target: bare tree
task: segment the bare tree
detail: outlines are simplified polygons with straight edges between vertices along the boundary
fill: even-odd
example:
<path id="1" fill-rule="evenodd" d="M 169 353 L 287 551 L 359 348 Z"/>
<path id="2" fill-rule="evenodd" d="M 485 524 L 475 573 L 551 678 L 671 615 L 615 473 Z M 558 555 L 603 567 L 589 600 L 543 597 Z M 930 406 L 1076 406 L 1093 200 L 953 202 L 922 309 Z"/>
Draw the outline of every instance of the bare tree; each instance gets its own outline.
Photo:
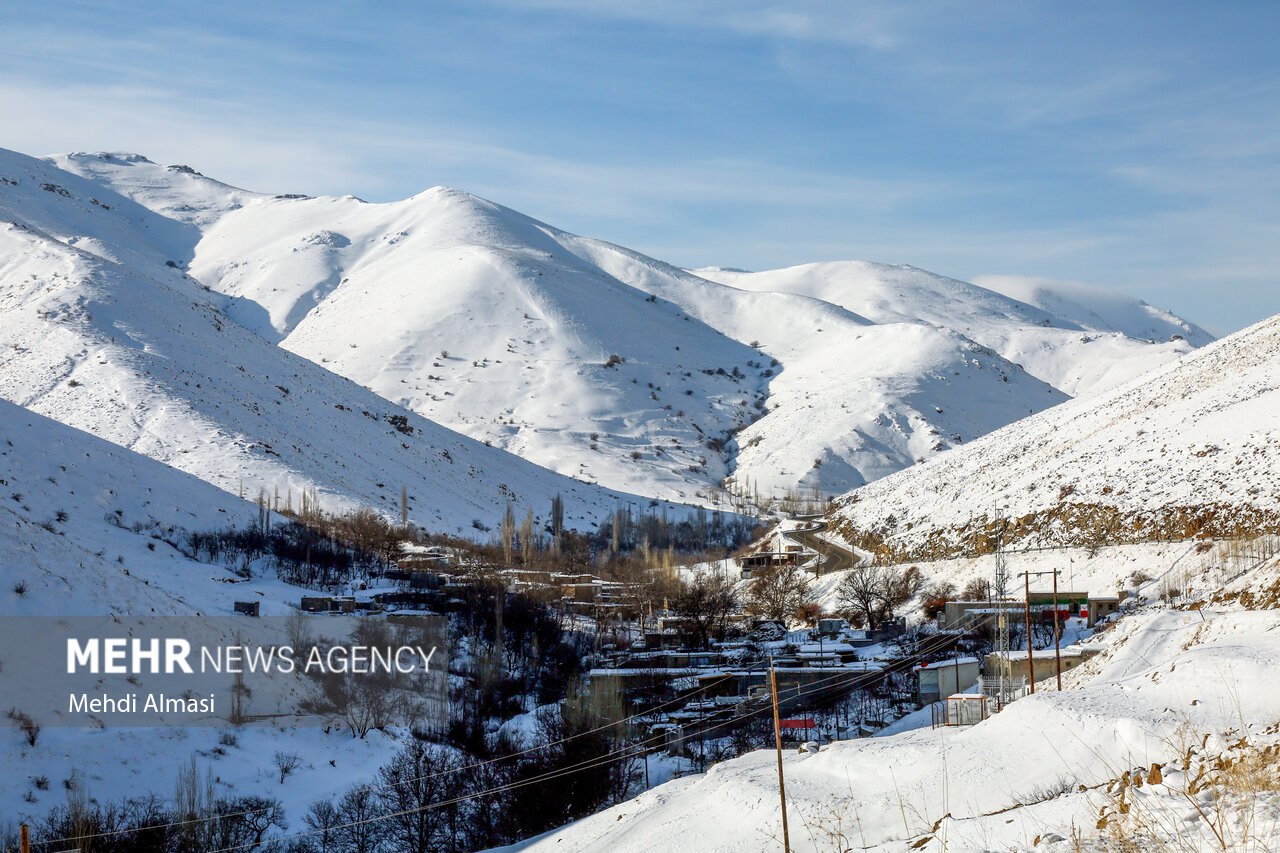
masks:
<path id="1" fill-rule="evenodd" d="M 356 786 L 342 796 L 337 805 L 337 823 L 331 831 L 335 849 L 355 853 L 373 853 L 385 849 L 386 831 L 386 821 L 379 820 L 380 812 L 378 800 L 371 786 Z"/>
<path id="2" fill-rule="evenodd" d="M 851 570 L 837 587 L 837 594 L 843 605 L 852 612 L 854 619 L 862 621 L 871 630 L 875 630 L 891 619 L 900 607 L 921 591 L 922 577 L 918 568 L 913 566 L 899 573 L 889 566 L 862 565 Z"/>
<path id="3" fill-rule="evenodd" d="M 939 581 L 931 584 L 922 591 L 922 610 L 925 616 L 930 619 L 935 618 L 944 611 L 947 601 L 954 599 L 956 590 L 953 582 Z"/>
<path id="4" fill-rule="evenodd" d="M 534 552 L 534 514 L 532 508 L 528 508 L 520 529 L 520 543 L 524 565 L 528 566 L 532 563 Z"/>
<path id="5" fill-rule="evenodd" d="M 554 554 L 559 554 L 564 526 L 564 504 L 562 496 L 558 493 L 552 498 L 550 519 L 552 539 L 552 550 Z"/>
<path id="6" fill-rule="evenodd" d="M 333 803 L 327 799 L 314 802 L 304 817 L 304 822 L 310 833 L 311 845 L 316 849 L 316 853 L 338 853 L 339 849 L 335 838 L 336 828 L 341 822 L 338 809 L 334 807 Z"/>
<path id="7" fill-rule="evenodd" d="M 378 800 L 388 817 L 386 831 L 394 849 L 408 853 L 428 853 L 436 850 L 457 849 L 449 835 L 448 807 L 442 805 L 460 794 L 465 780 L 459 772 L 461 761 L 452 750 L 414 739 L 379 771 Z"/>
<path id="8" fill-rule="evenodd" d="M 514 550 L 515 526 L 514 508 L 508 500 L 502 521 L 500 531 L 501 544 L 503 555 L 504 564 L 509 566 L 512 562 Z"/>
<path id="9" fill-rule="evenodd" d="M 723 635 L 729 616 L 738 608 L 738 598 L 734 582 L 726 575 L 714 572 L 702 572 L 685 585 L 670 604 L 675 613 L 688 621 L 697 646 L 705 648 L 713 636 Z"/>
<path id="10" fill-rule="evenodd" d="M 969 581 L 960 593 L 960 600 L 965 601 L 985 601 L 990 600 L 992 588 L 991 583 L 986 578 L 978 577 Z"/>
<path id="11" fill-rule="evenodd" d="M 282 829 L 287 825 L 282 805 L 278 800 L 257 795 L 248 795 L 229 799 L 220 799 L 216 802 L 214 810 L 212 849 L 237 850 L 261 850 L 265 836 L 274 827 Z"/>
<path id="12" fill-rule="evenodd" d="M 302 759 L 296 752 L 286 753 L 282 751 L 276 751 L 274 755 L 273 761 L 279 775 L 279 781 L 282 785 L 287 778 L 302 764 Z"/>
<path id="13" fill-rule="evenodd" d="M 811 603 L 812 597 L 810 581 L 804 572 L 795 566 L 786 565 L 768 567 L 756 573 L 746 589 L 745 602 L 747 611 L 775 621 L 785 621 L 793 616 L 806 604 Z"/>

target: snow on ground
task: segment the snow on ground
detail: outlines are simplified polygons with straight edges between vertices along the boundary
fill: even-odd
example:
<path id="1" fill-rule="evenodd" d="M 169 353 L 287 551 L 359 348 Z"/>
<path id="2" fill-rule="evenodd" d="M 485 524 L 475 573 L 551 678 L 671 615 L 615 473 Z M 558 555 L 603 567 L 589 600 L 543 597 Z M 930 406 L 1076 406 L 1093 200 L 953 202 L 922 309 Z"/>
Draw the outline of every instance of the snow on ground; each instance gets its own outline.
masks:
<path id="1" fill-rule="evenodd" d="M 833 743 L 812 755 L 789 753 L 784 756 L 792 849 L 819 851 L 854 848 L 872 850 L 1071 850 L 1073 830 L 1087 843 L 1123 830 L 1140 836 L 1139 818 L 1195 849 L 1215 843 L 1209 824 L 1181 794 L 1191 781 L 1181 768 L 1184 758 L 1195 764 L 1244 737 L 1257 747 L 1280 741 L 1280 697 L 1265 688 L 1280 650 L 1280 611 L 1245 609 L 1234 602 L 1220 602 L 1195 611 L 1146 607 L 1090 642 L 1103 652 L 1066 676 L 1063 692 L 1043 690 L 1015 702 L 993 718 L 968 728 L 918 729 L 886 737 Z M 679 779 L 608 810 L 511 849 L 525 851 L 644 851 L 667 848 L 678 837 L 683 848 L 710 852 L 775 849 L 781 836 L 774 752 L 764 750 L 716 766 L 704 775 Z M 1275 831 L 1274 797 L 1253 803 L 1259 812 L 1254 828 L 1267 838 Z M 1128 788 L 1138 768 L 1145 777 L 1153 763 L 1162 767 L 1163 782 Z M 1276 583 L 1280 568 L 1274 564 L 1237 584 Z M 1123 801 L 1130 815 L 1117 814 Z"/>
<path id="2" fill-rule="evenodd" d="M 1025 546 L 1156 539 L 1156 533 L 1136 526 L 1144 519 L 1161 520 L 1163 538 L 1184 538 L 1205 530 L 1224 534 L 1264 529 L 1280 510 L 1280 485 L 1274 463 L 1280 444 L 1275 395 L 1280 387 L 1280 316 L 1254 325 L 1127 384 L 1072 401 L 1009 426 L 919 466 L 873 483 L 839 500 L 831 519 L 834 528 L 851 540 L 869 532 L 893 548 L 919 555 L 964 550 L 962 528 L 972 524 L 989 536 L 995 535 L 994 518 L 1013 518 L 1005 538 Z"/>
<path id="3" fill-rule="evenodd" d="M 74 237 L 88 251 L 128 263 L 169 260 L 220 295 L 226 315 L 268 340 L 352 379 L 398 405 L 560 473 L 619 489 L 673 500 L 695 500 L 729 474 L 770 496 L 800 486 L 837 494 L 925 459 L 1023 416 L 1175 358 L 1209 337 L 1168 314 L 1137 325 L 1114 322 L 1123 306 L 1075 295 L 1063 317 L 982 288 L 911 268 L 851 262 L 747 275 L 716 269 L 689 273 L 621 247 L 570 234 L 464 192 L 436 187 L 403 201 L 372 205 L 353 197 L 272 196 L 234 189 L 183 167 L 162 167 L 136 155 L 72 154 L 50 159 L 128 215 L 146 248 L 82 219 Z M 1181 330 L 1186 341 L 1156 344 L 1132 336 L 1166 328 Z"/>
<path id="4" fill-rule="evenodd" d="M 1184 338 L 1196 346 L 1203 346 L 1214 339 L 1204 330 L 1144 301 L 1103 288 L 1082 283 L 1023 276 L 991 275 L 975 278 L 975 284 L 1061 317 L 1073 319 L 1084 327 L 1102 331 L 1118 332 L 1139 340 L 1164 341 L 1173 338 Z"/>
<path id="5" fill-rule="evenodd" d="M 35 159 L 0 151 L 0 285 L 0 317 L 7 343 L 0 355 L 0 397 L 166 463 L 252 500 L 261 491 L 297 505 L 303 491 L 316 490 L 325 509 L 371 506 L 398 517 L 401 485 L 408 489 L 410 518 L 430 530 L 479 535 L 476 525 L 497 526 L 508 501 L 545 519 L 552 495 L 564 495 L 566 527 L 593 527 L 623 503 L 648 509 L 649 499 L 606 490 L 561 476 L 442 427 L 269 342 L 227 318 L 213 302 L 222 300 L 165 260 L 196 238 L 192 226 L 156 215 L 109 189 Z M 188 184 L 189 174 L 165 172 Z"/>
<path id="6" fill-rule="evenodd" d="M 228 584 L 232 576 L 223 567 L 193 562 L 170 543 L 181 543 L 186 531 L 249 526 L 256 517 L 256 507 L 180 471 L 0 400 L 0 482 L 4 483 L 0 506 L 0 564 L 4 565 L 5 588 L 0 589 L 0 612 L 9 615 L 74 615 L 216 612 L 230 614 L 232 601 L 266 592 L 262 583 Z"/>
<path id="7" fill-rule="evenodd" d="M 365 739 L 351 737 L 346 731 L 317 728 L 280 729 L 267 726 L 250 725 L 232 729 L 181 727 L 159 728 L 43 728 L 35 747 L 29 747 L 16 733 L 8 732 L 0 742 L 0 761 L 8 772 L 0 797 L 0 805 L 12 819 L 38 823 L 52 808 L 67 805 L 63 782 L 76 773 L 88 796 L 103 803 L 153 794 L 166 801 L 172 798 L 178 773 L 194 758 L 200 778 L 212 775 L 216 796 L 232 798 L 251 794 L 279 798 L 292 828 L 303 829 L 301 819 L 313 801 L 342 794 L 356 782 L 373 782 L 378 769 L 404 746 L 405 733 L 372 731 Z M 272 758 L 276 752 L 296 753 L 303 761 L 282 784 Z M 48 790 L 41 790 L 36 783 L 41 776 L 49 781 Z"/>
<path id="8" fill-rule="evenodd" d="M 187 531 L 219 526 L 249 526 L 258 508 L 183 472 L 0 400 L 0 554 L 4 583 L 0 591 L 0 612 L 4 617 L 95 615 L 231 615 L 234 600 L 259 600 L 263 616 L 287 614 L 302 591 L 265 576 L 241 582 L 224 567 L 191 561 L 175 547 Z M 364 741 L 335 730 L 327 736 L 321 728 L 286 730 L 250 725 L 237 730 L 237 746 L 219 745 L 222 731 L 214 728 L 58 728 L 42 717 L 43 726 L 34 748 L 6 723 L 0 738 L 0 766 L 6 767 L 7 783 L 0 786 L 0 809 L 15 819 L 38 819 L 52 806 L 66 804 L 62 782 L 74 771 L 86 782 L 89 795 L 105 801 L 149 792 L 170 798 L 177 772 L 195 753 L 201 772 L 212 770 L 220 795 L 264 793 L 280 797 L 293 817 L 299 816 L 314 799 L 348 786 L 353 778 L 369 778 L 396 748 L 395 743 L 376 732 Z M 297 752 L 306 760 L 284 786 L 271 777 L 274 751 Z M 4 649 L 0 663 L 0 686 L 17 671 L 14 649 Z M 103 690 L 131 689 L 122 677 L 105 680 Z M 271 682 L 283 696 L 298 688 L 284 678 Z M 253 637 L 258 620 L 244 619 L 245 638 Z M 282 699 L 258 694 L 253 708 Z M 47 792 L 36 786 L 40 776 L 51 781 Z"/>
<path id="9" fill-rule="evenodd" d="M 1213 338 L 1207 332 L 1187 322 L 1132 298 L 1047 283 L 1027 293 L 1036 301 L 1020 301 L 1002 291 L 944 277 L 911 266 L 845 261 L 813 264 L 755 273 L 701 269 L 698 274 L 745 289 L 787 292 L 808 295 L 845 308 L 876 323 L 923 322 L 952 329 L 995 351 L 1062 391 L 1073 396 L 1107 388 L 1173 360 Z"/>

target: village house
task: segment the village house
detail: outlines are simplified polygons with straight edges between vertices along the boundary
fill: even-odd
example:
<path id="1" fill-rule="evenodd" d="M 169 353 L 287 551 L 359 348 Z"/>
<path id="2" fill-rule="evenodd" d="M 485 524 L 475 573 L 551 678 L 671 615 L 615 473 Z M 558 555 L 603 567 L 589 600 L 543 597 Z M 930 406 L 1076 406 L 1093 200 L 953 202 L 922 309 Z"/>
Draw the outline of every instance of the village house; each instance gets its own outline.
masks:
<path id="1" fill-rule="evenodd" d="M 937 620 L 938 630 L 966 630 L 978 625 L 995 623 L 994 615 L 1004 611 L 1008 620 L 1024 621 L 1028 601 L 1033 621 L 1042 624 L 1052 624 L 1054 617 L 1054 593 L 1033 591 L 1026 600 L 1013 600 L 947 601 Z M 1087 592 L 1071 591 L 1059 591 L 1056 596 L 1059 623 L 1064 624 L 1068 618 L 1083 618 L 1091 629 L 1098 621 L 1117 611 L 1124 597 L 1090 597 Z"/>
<path id="2" fill-rule="evenodd" d="M 917 680 L 917 704 L 922 707 L 962 692 L 978 682 L 980 675 L 980 663 L 976 657 L 961 657 L 950 660 L 922 664 L 914 669 Z"/>
<path id="3" fill-rule="evenodd" d="M 1056 651 L 1052 649 L 1035 650 L 1032 657 L 1034 664 L 1034 682 L 1038 683 L 1046 679 L 1057 675 L 1056 660 L 1060 657 L 1062 673 L 1068 672 L 1099 653 L 1101 649 L 1079 646 L 1072 646 Z M 985 659 L 985 669 L 988 679 L 1003 677 L 1016 682 L 1025 682 L 1029 680 L 1030 669 L 1026 650 L 1015 650 L 1004 655 L 998 654 L 988 654 Z"/>

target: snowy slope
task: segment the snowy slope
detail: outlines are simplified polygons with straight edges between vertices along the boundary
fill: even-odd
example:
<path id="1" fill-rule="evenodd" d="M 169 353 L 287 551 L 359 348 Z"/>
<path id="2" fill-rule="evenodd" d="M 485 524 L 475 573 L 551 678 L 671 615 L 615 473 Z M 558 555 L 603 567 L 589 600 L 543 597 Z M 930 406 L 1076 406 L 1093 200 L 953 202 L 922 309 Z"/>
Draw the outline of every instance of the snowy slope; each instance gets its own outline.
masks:
<path id="1" fill-rule="evenodd" d="M 1133 299 L 1079 287 L 1072 291 L 1044 286 L 1025 290 L 1030 299 L 1021 301 L 1001 292 L 907 266 L 848 261 L 804 265 L 755 273 L 717 269 L 699 270 L 697 274 L 745 289 L 800 293 L 840 305 L 877 323 L 921 322 L 953 329 L 1024 367 L 1028 372 L 1072 396 L 1108 388 L 1170 361 L 1213 338 L 1194 325 Z"/>
<path id="2" fill-rule="evenodd" d="M 978 277 L 975 281 L 977 285 L 1046 311 L 1059 317 L 1074 320 L 1085 328 L 1122 333 L 1135 339 L 1159 342 L 1176 337 L 1185 339 L 1198 347 L 1211 342 L 1213 337 L 1198 327 L 1144 301 L 1083 283 L 1022 276 L 994 275 Z"/>
<path id="3" fill-rule="evenodd" d="M 205 482 L 126 449 L 0 400 L 0 577 L 0 616 L 205 615 L 228 617 L 236 600 L 259 600 L 263 617 L 287 614 L 301 592 L 267 575 L 241 581 L 223 566 L 192 562 L 175 547 L 188 531 L 247 526 L 256 519 L 258 508 Z M 335 795 L 357 778 L 370 779 L 400 744 L 376 731 L 366 740 L 316 728 L 282 730 L 267 726 L 243 726 L 236 746 L 218 745 L 223 729 L 177 726 L 170 728 L 56 727 L 52 716 L 28 706 L 43 728 L 34 747 L 6 725 L 0 744 L 0 764 L 6 768 L 5 784 L 0 786 L 0 806 L 14 820 L 37 824 L 49 810 L 67 802 L 61 781 L 76 773 L 92 796 L 104 801 L 149 793 L 170 798 L 177 772 L 195 755 L 216 774 L 219 794 L 270 792 L 282 799 L 291 816 L 300 815 L 316 797 Z M 265 759 L 277 750 L 298 751 L 306 759 L 288 786 L 279 785 Z M 279 678 L 254 694 L 257 711 L 299 689 L 293 679 Z M 18 677 L 14 649 L 6 649 L 0 673 L 0 696 L 13 697 L 6 679 Z M 103 678 L 101 689 L 114 692 L 149 686 L 147 678 L 128 682 L 123 675 Z M 219 643 L 249 640 L 259 628 L 259 620 L 244 619 L 237 638 L 221 635 Z M 224 630 L 222 622 L 189 621 L 191 633 Z"/>
<path id="4" fill-rule="evenodd" d="M 408 488 L 411 518 L 431 529 L 474 533 L 472 520 L 493 525 L 509 500 L 542 514 L 552 494 L 564 494 L 567 524 L 585 526 L 634 496 L 620 495 L 567 479 L 443 428 L 278 347 L 226 318 L 199 284 L 166 262 L 193 235 L 99 186 L 31 158 L 6 153 L 0 160 L 0 324 L 7 333 L 0 357 L 0 396 L 191 473 L 230 492 L 281 494 L 317 488 L 326 507 L 369 505 L 397 513 L 401 484 Z"/>
<path id="5" fill-rule="evenodd" d="M 222 309 L 243 326 L 422 415 L 556 471 L 619 489 L 681 500 L 703 499 L 727 477 L 767 496 L 799 487 L 837 495 L 1090 389 L 1102 388 L 1177 357 L 1202 341 L 1176 318 L 1168 318 L 1189 340 L 1156 345 L 1130 336 L 1134 328 L 1077 321 L 966 283 L 909 268 L 850 262 L 752 274 L 713 269 L 693 274 L 621 247 L 571 234 L 466 193 L 436 187 L 399 203 L 369 204 L 355 198 L 269 196 L 239 191 L 179 168 L 158 166 L 134 155 L 75 155 L 53 158 L 60 166 L 121 193 L 184 229 L 184 244 L 165 247 L 200 282 L 227 297 Z"/>
<path id="6" fill-rule="evenodd" d="M 763 383 L 747 363 L 758 354 L 666 303 L 659 302 L 577 261 L 545 236 L 531 220 L 463 193 L 438 188 L 396 204 L 370 205 L 352 199 L 272 200 L 225 217 L 201 242 L 191 273 L 216 289 L 265 307 L 284 347 L 365 384 L 386 398 L 557 471 L 648 494 L 685 498 L 728 473 L 721 458 L 704 445 L 708 437 L 721 436 L 749 417 Z"/>
<path id="7" fill-rule="evenodd" d="M 742 290 L 703 279 L 612 244 L 556 232 L 566 246 L 619 279 L 676 304 L 734 338 L 754 342 L 773 364 L 766 414 L 737 435 L 739 481 L 754 480 L 766 494 L 798 484 L 829 494 L 880 478 L 1020 418 L 1063 401 L 1066 396 L 985 347 L 947 328 L 912 322 L 875 323 L 840 306 L 808 296 L 779 292 Z"/>
<path id="8" fill-rule="evenodd" d="M 1044 688 L 973 727 L 915 730 L 887 737 L 833 743 L 812 756 L 788 751 L 783 760 L 793 850 L 943 851 L 1125 849 L 1222 849 L 1210 824 L 1215 819 L 1232 850 L 1267 849 L 1239 845 L 1242 831 L 1273 840 L 1278 827 L 1275 795 L 1214 786 L 1216 757 L 1228 753 L 1269 756 L 1276 748 L 1280 701 L 1274 692 L 1250 686 L 1266 683 L 1280 649 L 1275 609 L 1247 610 L 1234 601 L 1218 601 L 1198 611 L 1151 609 L 1137 614 L 1088 644 L 1101 653 L 1064 678 L 1063 693 Z M 711 852 L 780 849 L 781 827 L 775 754 L 766 749 L 714 766 L 707 774 L 671 781 L 622 804 L 507 850 L 531 853 L 608 850 L 626 853 L 670 848 L 677 837 L 682 848 Z M 1275 564 L 1246 580 L 1251 587 L 1277 589 Z M 1146 778 L 1153 763 L 1161 766 L 1161 781 L 1134 785 L 1137 770 Z M 1089 845 L 1123 836 L 1137 840 L 1130 847 Z M 1198 779 L 1204 797 L 1191 784 L 1202 764 L 1208 773 Z M 1237 797 L 1218 811 L 1213 797 Z M 1157 846 L 1144 831 L 1173 846 Z M 1240 817 L 1252 817 L 1254 825 L 1242 828 Z M 1072 843 L 1073 829 L 1080 834 L 1081 847 Z"/>
<path id="9" fill-rule="evenodd" d="M 0 612 L 11 615 L 134 613 L 191 613 L 216 608 L 230 613 L 233 587 L 210 577 L 226 575 L 222 568 L 192 562 L 169 543 L 181 543 L 185 531 L 248 526 L 256 516 L 256 507 L 200 480 L 128 450 L 0 400 L 0 529 L 0 563 L 6 567 Z"/>
<path id="10" fill-rule="evenodd" d="M 877 327 L 839 306 L 792 294 L 759 294 L 716 284 L 616 246 L 568 234 L 498 205 L 453 190 L 433 189 L 399 203 L 371 205 L 352 198 L 225 200 L 217 189 L 200 210 L 224 204 L 226 214 L 205 231 L 189 269 L 194 277 L 236 300 L 225 309 L 241 323 L 413 410 L 552 469 L 630 490 L 689 500 L 730 476 L 769 495 L 800 486 L 837 494 L 1066 398 L 956 333 L 912 323 Z M 183 200 L 193 179 L 129 159 L 74 155 L 63 163 L 166 211 L 191 205 L 164 200 L 154 183 L 177 180 Z M 604 367 L 615 353 L 623 362 Z"/>
<path id="11" fill-rule="evenodd" d="M 1280 478 L 1275 471 L 1280 447 L 1280 319 L 1274 316 L 1119 388 L 1072 401 L 999 430 L 962 449 L 859 489 L 839 502 L 832 524 L 847 540 L 916 560 L 990 549 L 1000 506 L 1013 521 L 1005 539 L 1032 544 L 1094 544 L 1254 532 L 1280 525 Z"/>

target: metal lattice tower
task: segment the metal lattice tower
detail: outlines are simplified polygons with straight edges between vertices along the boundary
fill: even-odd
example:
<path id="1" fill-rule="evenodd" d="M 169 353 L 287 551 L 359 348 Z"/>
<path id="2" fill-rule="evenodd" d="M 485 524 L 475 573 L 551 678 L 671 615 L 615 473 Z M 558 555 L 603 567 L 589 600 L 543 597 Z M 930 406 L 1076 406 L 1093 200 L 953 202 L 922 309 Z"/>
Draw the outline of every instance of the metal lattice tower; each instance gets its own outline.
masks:
<path id="1" fill-rule="evenodd" d="M 995 652 L 1000 662 L 999 681 L 999 704 L 1002 708 L 1007 701 L 1006 686 L 1009 670 L 1010 637 L 1008 615 L 1008 609 L 1004 603 L 1007 597 L 1009 576 L 1004 550 L 1005 520 L 1003 511 L 999 515 L 999 523 L 995 554 L 995 568 L 991 588 L 996 610 L 996 625 Z"/>

